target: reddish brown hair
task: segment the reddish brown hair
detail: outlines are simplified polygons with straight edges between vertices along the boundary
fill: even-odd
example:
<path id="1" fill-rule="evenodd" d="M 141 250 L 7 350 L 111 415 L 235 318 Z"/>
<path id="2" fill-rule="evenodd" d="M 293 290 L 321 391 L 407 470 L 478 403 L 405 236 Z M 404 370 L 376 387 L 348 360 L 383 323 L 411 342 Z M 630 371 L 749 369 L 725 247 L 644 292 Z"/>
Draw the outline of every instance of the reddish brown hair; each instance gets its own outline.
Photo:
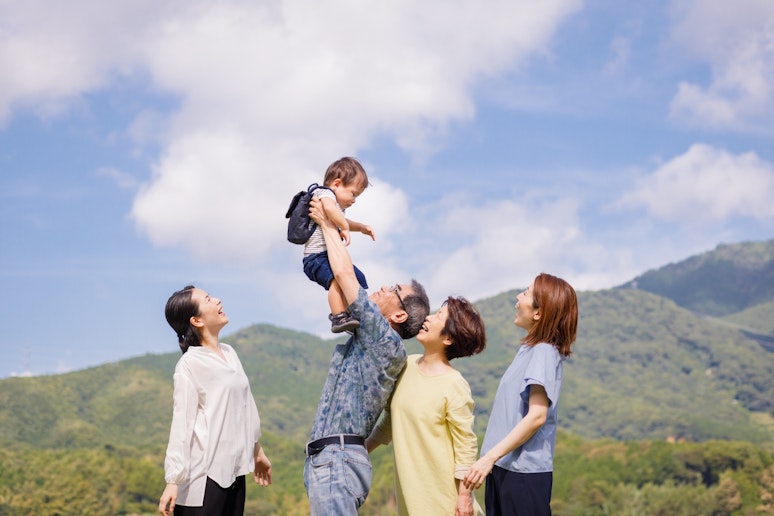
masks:
<path id="1" fill-rule="evenodd" d="M 533 297 L 533 306 L 538 312 L 540 316 L 524 338 L 522 342 L 532 345 L 542 342 L 554 344 L 562 356 L 571 356 L 571 346 L 576 339 L 577 333 L 578 307 L 576 292 L 567 282 L 560 278 L 541 272 L 535 279 L 532 293 Z"/>

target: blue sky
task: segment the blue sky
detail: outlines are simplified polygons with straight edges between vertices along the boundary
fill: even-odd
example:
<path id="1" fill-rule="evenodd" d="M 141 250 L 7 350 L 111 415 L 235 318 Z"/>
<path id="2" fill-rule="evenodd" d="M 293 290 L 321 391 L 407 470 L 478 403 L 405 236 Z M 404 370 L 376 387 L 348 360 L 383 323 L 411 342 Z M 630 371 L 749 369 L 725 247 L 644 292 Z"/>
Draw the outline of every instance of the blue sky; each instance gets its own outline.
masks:
<path id="1" fill-rule="evenodd" d="M 173 1 L 0 2 L 0 287 L 0 323 L 4 328 L 0 376 L 67 372 L 143 354 L 176 351 L 176 339 L 163 318 L 163 306 L 172 291 L 192 282 L 221 298 L 231 321 L 223 335 L 255 323 L 268 323 L 327 336 L 327 297 L 300 271 L 302 248 L 285 242 L 285 212 L 292 193 L 321 178 L 329 163 L 345 154 L 359 157 L 373 182 L 347 216 L 373 225 L 377 241 L 355 234 L 349 251 L 373 288 L 414 277 L 426 284 L 435 306 L 450 294 L 477 300 L 526 285 L 541 270 L 563 276 L 581 291 L 614 287 L 650 269 L 729 243 L 774 238 L 774 16 L 770 0 L 581 1 L 577 0 L 444 2 Z"/>

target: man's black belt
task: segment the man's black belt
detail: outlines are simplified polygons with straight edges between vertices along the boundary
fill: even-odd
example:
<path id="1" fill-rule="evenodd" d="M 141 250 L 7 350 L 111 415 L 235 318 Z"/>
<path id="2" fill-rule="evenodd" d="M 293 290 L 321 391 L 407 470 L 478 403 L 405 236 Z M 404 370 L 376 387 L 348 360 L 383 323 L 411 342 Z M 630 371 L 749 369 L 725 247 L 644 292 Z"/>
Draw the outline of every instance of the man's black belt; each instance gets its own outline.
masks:
<path id="1" fill-rule="evenodd" d="M 339 444 L 342 446 L 346 444 L 353 444 L 363 446 L 365 445 L 365 439 L 361 436 L 350 434 L 339 434 L 321 438 L 307 443 L 306 446 L 306 456 L 312 456 L 318 454 L 327 446 L 333 444 Z"/>

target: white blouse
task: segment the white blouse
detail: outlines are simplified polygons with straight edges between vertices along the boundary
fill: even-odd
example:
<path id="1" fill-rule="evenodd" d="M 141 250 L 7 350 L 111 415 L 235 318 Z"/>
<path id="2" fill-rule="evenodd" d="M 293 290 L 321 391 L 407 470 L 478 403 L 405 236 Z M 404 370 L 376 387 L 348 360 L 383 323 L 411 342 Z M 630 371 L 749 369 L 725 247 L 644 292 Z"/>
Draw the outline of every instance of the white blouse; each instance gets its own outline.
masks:
<path id="1" fill-rule="evenodd" d="M 215 352 L 203 347 L 190 346 L 177 363 L 174 375 L 173 414 L 165 462 L 165 482 L 178 485 L 177 505 L 202 507 L 207 476 L 226 489 L 240 476 L 254 471 L 254 447 L 261 435 L 259 414 L 240 360 L 231 345 L 220 343 L 225 361 Z"/>

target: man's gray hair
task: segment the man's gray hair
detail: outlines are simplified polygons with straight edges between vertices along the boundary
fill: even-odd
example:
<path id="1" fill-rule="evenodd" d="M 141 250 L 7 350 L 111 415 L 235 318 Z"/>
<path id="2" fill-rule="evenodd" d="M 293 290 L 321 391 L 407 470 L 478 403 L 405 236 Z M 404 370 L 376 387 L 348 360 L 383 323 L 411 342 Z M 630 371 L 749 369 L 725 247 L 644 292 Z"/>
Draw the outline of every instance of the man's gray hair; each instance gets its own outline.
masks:
<path id="1" fill-rule="evenodd" d="M 403 304 L 408 315 L 407 319 L 396 329 L 402 339 L 410 339 L 417 335 L 430 311 L 429 299 L 423 286 L 413 278 L 411 282 L 412 293 L 402 298 Z"/>

